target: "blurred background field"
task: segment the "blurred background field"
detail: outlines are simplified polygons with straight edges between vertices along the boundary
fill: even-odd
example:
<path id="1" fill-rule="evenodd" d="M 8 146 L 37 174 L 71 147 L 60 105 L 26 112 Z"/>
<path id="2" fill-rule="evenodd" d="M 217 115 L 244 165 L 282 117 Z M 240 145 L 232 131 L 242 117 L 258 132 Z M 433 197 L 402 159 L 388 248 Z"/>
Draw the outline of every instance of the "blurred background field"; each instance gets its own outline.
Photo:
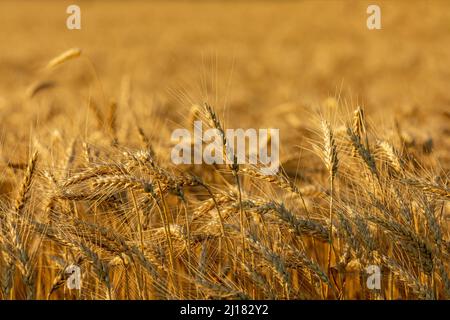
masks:
<path id="1" fill-rule="evenodd" d="M 160 103 L 163 109 L 173 110 L 172 117 L 183 115 L 190 106 L 179 91 L 185 91 L 193 101 L 200 101 L 208 94 L 212 102 L 217 98 L 217 109 L 226 104 L 227 115 L 237 112 L 239 116 L 226 117 L 232 126 L 247 126 L 256 122 L 262 126 L 282 127 L 285 122 L 301 129 L 305 121 L 304 111 L 323 103 L 329 97 L 340 98 L 352 111 L 356 103 L 364 106 L 381 131 L 391 126 L 393 119 L 400 118 L 409 131 L 420 140 L 431 138 L 445 149 L 449 146 L 449 114 L 450 96 L 448 86 L 450 79 L 450 4 L 445 1 L 379 1 L 382 11 L 382 30 L 369 31 L 366 27 L 368 1 L 141 1 L 78 1 L 82 14 L 82 30 L 71 31 L 65 27 L 66 9 L 71 1 L 2 1 L 0 13 L 0 78 L 0 110 L 2 130 L 6 130 L 20 116 L 23 127 L 18 133 L 26 135 L 31 122 L 44 126 L 51 106 L 57 111 L 52 113 L 53 119 L 68 117 L 72 120 L 82 117 L 89 95 L 117 99 L 124 82 L 129 83 L 136 109 Z M 41 71 L 42 66 L 52 57 L 71 47 L 80 47 L 88 60 L 75 61 L 50 74 Z M 27 87 L 37 80 L 54 80 L 58 85 L 41 97 L 26 102 L 22 99 Z M 286 138 L 296 132 L 282 130 L 282 137 Z M 262 111 L 271 117 L 261 117 Z M 19 141 L 26 142 L 23 135 Z"/>

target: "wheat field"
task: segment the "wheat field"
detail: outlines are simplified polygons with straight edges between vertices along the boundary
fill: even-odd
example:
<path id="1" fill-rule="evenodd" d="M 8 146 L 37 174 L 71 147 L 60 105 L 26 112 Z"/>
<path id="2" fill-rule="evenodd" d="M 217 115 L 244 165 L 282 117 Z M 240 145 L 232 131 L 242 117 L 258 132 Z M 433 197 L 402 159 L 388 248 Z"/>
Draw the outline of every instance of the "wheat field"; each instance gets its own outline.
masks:
<path id="1" fill-rule="evenodd" d="M 382 11 L 382 30 L 367 30 L 366 23 L 368 1 L 129 1 L 78 1 L 82 14 L 82 30 L 68 30 L 65 24 L 68 1 L 38 1 L 1 1 L 0 10 L 0 299 L 436 299 L 450 299 L 450 89 L 450 3 L 443 1 L 378 1 Z M 277 175 L 261 175 L 258 165 L 232 163 L 228 165 L 175 165 L 171 160 L 171 132 L 177 128 L 191 129 L 198 119 L 211 128 L 280 128 L 280 169 Z M 80 267 L 81 287 L 73 289 L 67 287 L 69 266 Z M 380 270 L 380 288 L 368 287 L 372 268 Z"/>

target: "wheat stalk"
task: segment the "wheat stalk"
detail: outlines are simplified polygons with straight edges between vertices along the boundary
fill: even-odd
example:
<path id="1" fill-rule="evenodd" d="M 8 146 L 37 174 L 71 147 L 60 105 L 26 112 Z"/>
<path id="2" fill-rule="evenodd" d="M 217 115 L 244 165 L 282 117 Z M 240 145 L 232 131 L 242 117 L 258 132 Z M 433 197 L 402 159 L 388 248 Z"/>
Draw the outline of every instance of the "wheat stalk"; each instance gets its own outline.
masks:
<path id="1" fill-rule="evenodd" d="M 55 67 L 65 62 L 78 57 L 80 56 L 82 52 L 81 49 L 77 48 L 71 48 L 57 56 L 50 61 L 48 63 L 46 67 L 48 69 L 54 68 Z"/>

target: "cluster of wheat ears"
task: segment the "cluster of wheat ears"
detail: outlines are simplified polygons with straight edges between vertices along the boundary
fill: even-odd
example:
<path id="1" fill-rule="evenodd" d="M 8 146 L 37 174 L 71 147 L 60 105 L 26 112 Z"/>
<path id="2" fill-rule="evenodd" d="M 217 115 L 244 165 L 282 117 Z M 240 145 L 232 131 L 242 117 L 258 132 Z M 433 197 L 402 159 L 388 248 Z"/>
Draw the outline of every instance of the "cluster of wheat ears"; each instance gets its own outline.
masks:
<path id="1" fill-rule="evenodd" d="M 233 164 L 220 166 L 206 165 L 195 171 L 189 166 L 174 166 L 166 157 L 168 150 L 158 146 L 140 127 L 135 126 L 135 135 L 141 139 L 141 148 L 132 147 L 115 137 L 118 124 L 115 104 L 110 105 L 108 113 L 104 114 L 92 103 L 91 108 L 102 127 L 106 145 L 98 145 L 77 137 L 52 147 L 64 150 L 56 170 L 53 158 L 57 152 L 39 145 L 32 147 L 27 164 L 8 163 L 2 179 L 11 174 L 18 179 L 13 192 L 0 203 L 0 298 L 6 299 L 450 299 L 449 259 L 450 255 L 449 228 L 444 216 L 450 191 L 442 174 L 430 171 L 398 128 L 396 143 L 383 140 L 370 132 L 362 108 L 357 107 L 352 117 L 338 126 L 325 118 L 319 119 L 311 149 L 319 156 L 316 172 L 299 172 L 310 177 L 299 182 L 281 170 L 274 176 L 261 175 L 258 166 Z M 192 118 L 200 118 L 212 127 L 224 132 L 223 122 L 211 105 L 205 103 L 192 107 Z M 66 281 L 70 275 L 65 271 L 70 264 L 81 267 L 81 289 L 68 290 Z M 381 273 L 381 289 L 367 288 L 367 266 L 379 266 Z M 80 55 L 79 50 L 72 50 L 51 61 L 49 68 Z"/>

